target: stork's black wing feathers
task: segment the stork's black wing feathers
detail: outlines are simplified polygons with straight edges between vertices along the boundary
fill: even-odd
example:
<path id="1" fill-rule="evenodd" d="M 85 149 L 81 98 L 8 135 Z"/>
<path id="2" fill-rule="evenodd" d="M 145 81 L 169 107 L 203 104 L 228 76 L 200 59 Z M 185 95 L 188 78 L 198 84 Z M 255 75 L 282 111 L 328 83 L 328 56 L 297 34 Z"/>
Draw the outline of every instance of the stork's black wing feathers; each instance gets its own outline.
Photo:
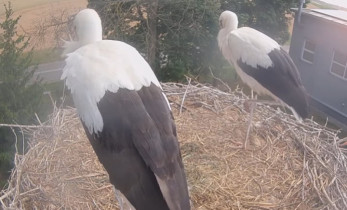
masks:
<path id="1" fill-rule="evenodd" d="M 142 156 L 148 158 L 147 164 L 150 164 L 150 166 L 156 175 L 162 192 L 165 192 L 164 197 L 170 209 L 179 209 L 186 210 L 190 209 L 189 196 L 188 194 L 186 178 L 180 152 L 179 144 L 177 140 L 177 136 L 176 129 L 172 113 L 160 88 L 152 84 L 149 88 L 143 88 L 137 92 L 142 101 L 160 136 L 161 143 L 155 151 L 146 149 L 147 144 L 143 144 L 143 138 L 141 134 L 135 138 L 135 142 Z M 164 153 L 157 154 L 157 151 L 160 151 L 161 147 Z M 155 140 L 154 138 L 149 140 Z"/>
<path id="2" fill-rule="evenodd" d="M 103 118 L 104 126 L 101 133 L 88 136 L 93 147 L 99 159 L 109 174 L 111 183 L 124 194 L 136 209 L 169 209 L 170 205 L 179 206 L 174 209 L 189 209 L 189 200 L 186 179 L 180 154 L 179 145 L 176 136 L 175 125 L 170 111 L 160 88 L 152 84 L 148 87 L 144 87 L 138 91 L 124 89 L 120 89 L 115 93 L 107 92 L 97 105 Z M 158 178 L 164 181 L 161 185 L 165 184 L 168 188 L 169 196 L 162 192 L 161 187 L 158 183 Z"/>
<path id="3" fill-rule="evenodd" d="M 304 87 L 303 87 L 299 73 L 295 65 L 292 60 L 286 52 L 282 49 L 274 49 L 268 54 L 274 64 L 270 68 L 265 68 L 258 66 L 255 68 L 239 60 L 237 62 L 240 68 L 247 74 L 252 77 L 265 88 L 279 98 L 285 103 L 293 108 L 302 118 L 306 118 L 308 115 L 308 101 L 306 92 Z"/>

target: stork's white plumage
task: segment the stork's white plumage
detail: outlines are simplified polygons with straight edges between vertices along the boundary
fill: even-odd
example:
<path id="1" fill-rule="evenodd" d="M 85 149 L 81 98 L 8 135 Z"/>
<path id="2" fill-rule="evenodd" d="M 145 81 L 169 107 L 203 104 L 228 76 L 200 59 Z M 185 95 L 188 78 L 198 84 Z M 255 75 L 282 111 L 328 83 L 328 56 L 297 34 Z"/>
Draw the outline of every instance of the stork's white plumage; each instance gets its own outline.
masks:
<path id="1" fill-rule="evenodd" d="M 66 79 L 66 85 L 70 90 L 79 115 L 88 137 L 100 161 L 108 172 L 111 182 L 128 200 L 137 209 L 190 209 L 189 199 L 186 178 L 180 154 L 175 126 L 170 107 L 158 80 L 150 67 L 136 49 L 121 41 L 102 40 L 102 32 L 101 21 L 97 13 L 91 9 L 85 9 L 77 14 L 74 21 L 78 41 L 67 42 L 65 45 L 66 65 L 63 71 L 62 79 Z"/>
<path id="2" fill-rule="evenodd" d="M 224 11 L 220 16 L 219 20 L 220 26 L 220 30 L 218 34 L 218 43 L 224 57 L 235 67 L 236 71 L 244 83 L 245 83 L 252 89 L 260 94 L 266 94 L 285 105 L 291 110 L 296 118 L 300 121 L 308 116 L 308 102 L 306 92 L 301 80 L 298 70 L 290 57 L 280 46 L 277 42 L 264 34 L 254 29 L 247 27 L 238 28 L 238 19 L 236 14 L 230 11 Z"/>

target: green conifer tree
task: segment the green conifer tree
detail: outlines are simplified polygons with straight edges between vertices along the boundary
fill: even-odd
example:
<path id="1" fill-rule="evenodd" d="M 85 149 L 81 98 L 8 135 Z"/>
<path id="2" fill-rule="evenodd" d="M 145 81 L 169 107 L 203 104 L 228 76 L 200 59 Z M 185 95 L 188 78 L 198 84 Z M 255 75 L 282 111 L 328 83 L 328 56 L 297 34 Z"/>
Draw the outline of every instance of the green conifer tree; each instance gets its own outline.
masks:
<path id="1" fill-rule="evenodd" d="M 11 124 L 15 123 L 24 124 L 30 123 L 33 120 L 34 114 L 38 109 L 42 95 L 43 89 L 39 81 L 34 81 L 33 79 L 35 68 L 28 68 L 31 64 L 33 48 L 28 50 L 29 38 L 23 35 L 17 34 L 17 27 L 20 17 L 13 18 L 13 11 L 10 3 L 4 5 L 5 9 L 5 19 L 0 24 L 0 109 L 0 123 L 7 123 Z M 12 166 L 12 163 L 14 151 L 14 137 L 10 129 L 5 127 L 0 127 L 0 186 L 3 184 Z"/>

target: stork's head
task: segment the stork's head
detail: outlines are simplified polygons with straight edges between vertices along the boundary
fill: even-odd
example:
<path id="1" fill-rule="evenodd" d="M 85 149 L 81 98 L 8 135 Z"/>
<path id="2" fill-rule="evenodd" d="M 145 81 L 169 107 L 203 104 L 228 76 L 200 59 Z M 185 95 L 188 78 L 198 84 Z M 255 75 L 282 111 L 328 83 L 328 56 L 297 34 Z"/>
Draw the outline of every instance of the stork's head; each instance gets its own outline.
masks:
<path id="1" fill-rule="evenodd" d="M 75 15 L 74 19 L 72 23 L 72 27 L 74 28 L 75 39 L 78 39 L 74 41 L 64 41 L 64 47 L 63 45 L 64 50 L 62 54 L 64 58 L 67 54 L 72 52 L 85 45 L 98 41 L 102 40 L 102 27 L 101 20 L 99 16 L 95 10 L 91 9 L 85 9 L 81 11 L 76 15 Z"/>
<path id="2" fill-rule="evenodd" d="M 219 18 L 219 23 L 220 29 L 224 29 L 233 30 L 237 29 L 238 25 L 238 18 L 236 14 L 232 12 L 227 10 L 227 11 L 222 12 Z"/>
<path id="3" fill-rule="evenodd" d="M 75 18 L 73 24 L 75 28 L 78 41 L 81 45 L 83 45 L 102 40 L 102 27 L 101 20 L 99 16 L 95 10 L 91 9 L 85 9 L 81 11 L 75 16 Z"/>
<path id="4" fill-rule="evenodd" d="M 219 18 L 219 23 L 220 29 L 217 38 L 218 44 L 224 56 L 229 58 L 231 53 L 229 49 L 228 48 L 228 34 L 232 31 L 238 28 L 238 19 L 236 14 L 230 11 L 225 11 L 223 12 L 222 12 Z"/>

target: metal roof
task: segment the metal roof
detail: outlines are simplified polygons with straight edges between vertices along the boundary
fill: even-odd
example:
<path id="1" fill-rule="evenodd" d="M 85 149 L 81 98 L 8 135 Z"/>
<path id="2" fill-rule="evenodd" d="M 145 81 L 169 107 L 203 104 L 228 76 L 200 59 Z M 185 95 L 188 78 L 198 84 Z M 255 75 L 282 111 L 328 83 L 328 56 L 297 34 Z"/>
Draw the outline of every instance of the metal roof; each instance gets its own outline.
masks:
<path id="1" fill-rule="evenodd" d="M 342 10 L 324 9 L 302 9 L 302 14 L 307 14 L 321 18 L 334 22 L 345 25 L 347 25 L 347 11 Z M 298 11 L 298 9 L 293 9 L 294 11 Z"/>

